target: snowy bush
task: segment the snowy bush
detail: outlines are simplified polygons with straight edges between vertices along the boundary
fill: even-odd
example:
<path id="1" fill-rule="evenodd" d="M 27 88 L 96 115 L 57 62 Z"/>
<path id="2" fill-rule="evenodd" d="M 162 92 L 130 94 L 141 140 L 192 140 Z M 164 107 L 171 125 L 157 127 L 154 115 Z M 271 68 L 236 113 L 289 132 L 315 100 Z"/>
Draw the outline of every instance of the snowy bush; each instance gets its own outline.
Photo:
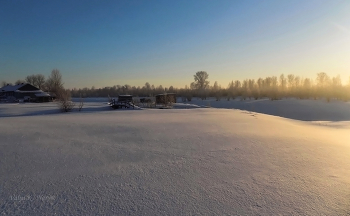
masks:
<path id="1" fill-rule="evenodd" d="M 76 104 L 71 101 L 70 91 L 62 89 L 58 92 L 57 97 L 58 95 L 58 103 L 59 109 L 63 112 L 68 112 L 72 110 Z"/>

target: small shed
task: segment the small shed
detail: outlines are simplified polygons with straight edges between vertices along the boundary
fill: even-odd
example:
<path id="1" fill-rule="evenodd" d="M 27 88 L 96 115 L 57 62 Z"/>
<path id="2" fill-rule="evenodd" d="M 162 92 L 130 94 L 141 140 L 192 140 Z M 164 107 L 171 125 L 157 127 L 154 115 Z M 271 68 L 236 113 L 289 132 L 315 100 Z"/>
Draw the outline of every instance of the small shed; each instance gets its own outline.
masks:
<path id="1" fill-rule="evenodd" d="M 115 109 L 124 108 L 135 108 L 135 106 L 133 102 L 132 95 L 120 95 L 119 94 L 117 102 L 115 99 L 111 99 L 109 104 L 110 104 L 111 107 Z"/>
<path id="2" fill-rule="evenodd" d="M 49 102 L 53 100 L 53 98 L 50 94 L 43 92 L 35 94 L 35 102 Z"/>
<path id="3" fill-rule="evenodd" d="M 176 94 L 174 93 L 167 93 L 163 94 L 160 94 L 156 95 L 156 104 L 165 104 L 174 103 L 178 102 L 176 100 Z"/>

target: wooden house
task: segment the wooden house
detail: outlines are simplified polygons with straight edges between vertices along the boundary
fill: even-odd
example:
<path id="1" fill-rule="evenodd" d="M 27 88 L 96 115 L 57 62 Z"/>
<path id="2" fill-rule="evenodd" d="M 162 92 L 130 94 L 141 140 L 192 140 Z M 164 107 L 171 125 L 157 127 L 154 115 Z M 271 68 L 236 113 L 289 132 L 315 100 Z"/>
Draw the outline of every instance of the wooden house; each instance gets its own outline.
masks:
<path id="1" fill-rule="evenodd" d="M 14 85 L 9 85 L 9 84 L 1 88 L 0 89 L 0 96 L 3 98 L 11 98 L 17 100 L 22 100 L 26 99 L 30 101 L 41 102 L 45 102 L 52 101 L 52 96 L 49 94 L 44 92 L 38 88 L 30 84 L 26 83 L 20 83 L 22 84 Z"/>

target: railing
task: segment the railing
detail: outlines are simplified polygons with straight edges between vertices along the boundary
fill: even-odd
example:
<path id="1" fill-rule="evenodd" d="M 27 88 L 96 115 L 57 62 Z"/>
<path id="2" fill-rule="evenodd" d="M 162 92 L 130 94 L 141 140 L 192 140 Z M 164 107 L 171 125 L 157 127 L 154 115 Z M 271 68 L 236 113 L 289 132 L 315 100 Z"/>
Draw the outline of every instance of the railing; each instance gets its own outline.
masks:
<path id="1" fill-rule="evenodd" d="M 110 105 L 113 109 L 126 108 L 131 108 L 131 106 L 134 110 L 135 106 L 132 102 L 133 101 L 129 101 L 125 100 L 121 101 L 117 100 L 117 102 L 115 99 L 111 99 L 110 104 Z"/>

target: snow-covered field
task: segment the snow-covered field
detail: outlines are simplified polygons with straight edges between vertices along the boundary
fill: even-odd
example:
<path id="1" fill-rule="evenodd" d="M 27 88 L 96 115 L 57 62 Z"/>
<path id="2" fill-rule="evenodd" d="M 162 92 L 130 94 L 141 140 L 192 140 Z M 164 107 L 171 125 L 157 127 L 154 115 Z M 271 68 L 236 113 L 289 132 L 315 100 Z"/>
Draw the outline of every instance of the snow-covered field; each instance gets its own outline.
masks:
<path id="1" fill-rule="evenodd" d="M 218 109 L 210 108 L 178 109 L 110 110 L 103 98 L 86 101 L 83 112 L 58 113 L 56 103 L 36 104 L 0 104 L 0 215 L 225 215 L 350 215 L 350 104 L 341 102 L 305 101 L 290 100 L 272 101 L 209 101 L 193 100 L 192 105 L 178 104 L 182 108 L 191 108 L 208 106 L 234 109 Z"/>
<path id="2" fill-rule="evenodd" d="M 238 109 L 278 116 L 293 119 L 305 121 L 350 121 L 350 102 L 332 101 L 328 103 L 324 100 L 309 100 L 289 99 L 277 100 L 273 101 L 266 99 L 254 100 L 254 99 L 242 101 L 240 99 L 232 100 L 228 101 L 224 98 L 217 102 L 214 98 L 209 98 L 206 100 L 202 100 L 195 97 L 190 104 L 194 104 L 202 106 L 208 106 L 216 108 Z"/>

